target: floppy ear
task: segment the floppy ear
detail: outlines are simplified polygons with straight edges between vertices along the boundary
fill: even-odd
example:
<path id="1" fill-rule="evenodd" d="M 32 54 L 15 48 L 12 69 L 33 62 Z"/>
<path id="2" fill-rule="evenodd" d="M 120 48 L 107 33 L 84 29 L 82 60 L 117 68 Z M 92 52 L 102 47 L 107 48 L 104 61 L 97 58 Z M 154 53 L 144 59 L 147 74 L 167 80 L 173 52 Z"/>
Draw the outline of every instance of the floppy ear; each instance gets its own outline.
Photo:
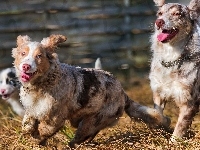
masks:
<path id="1" fill-rule="evenodd" d="M 19 35 L 17 38 L 17 47 L 21 47 L 22 45 L 27 43 L 30 42 L 31 38 L 30 40 L 30 37 L 26 35 L 24 36 Z M 17 50 L 17 48 L 13 48 L 12 51 L 12 56 L 14 59 L 17 55 L 18 48 Z"/>
<path id="2" fill-rule="evenodd" d="M 30 40 L 31 40 L 29 36 L 26 35 L 24 36 L 19 35 L 17 38 L 17 46 L 20 46 L 26 43 L 30 42 Z"/>
<path id="3" fill-rule="evenodd" d="M 11 54 L 12 52 L 12 57 L 15 58 L 16 58 L 17 54 L 17 48 L 13 48 Z"/>
<path id="4" fill-rule="evenodd" d="M 190 11 L 190 15 L 191 19 L 195 20 L 196 19 L 200 16 L 200 0 L 191 0 L 188 6 L 188 7 Z"/>
<path id="5" fill-rule="evenodd" d="M 65 42 L 67 38 L 65 36 L 61 35 L 51 35 L 50 37 L 45 38 L 41 41 L 41 45 L 42 43 L 43 47 L 48 49 L 48 50 L 52 51 L 56 50 L 54 49 L 57 48 L 58 44 Z"/>
<path id="6" fill-rule="evenodd" d="M 58 57 L 56 53 L 55 52 L 56 47 L 57 49 L 58 44 L 65 42 L 67 38 L 65 36 L 61 35 L 51 35 L 50 37 L 44 38 L 41 42 L 42 46 L 47 50 L 47 55 L 50 60 L 58 60 Z"/>
<path id="7" fill-rule="evenodd" d="M 12 67 L 10 68 L 12 73 L 16 73 L 15 69 L 16 68 Z"/>
<path id="8" fill-rule="evenodd" d="M 160 7 L 164 5 L 165 4 L 165 0 L 154 0 L 154 1 L 156 5 L 156 6 Z"/>

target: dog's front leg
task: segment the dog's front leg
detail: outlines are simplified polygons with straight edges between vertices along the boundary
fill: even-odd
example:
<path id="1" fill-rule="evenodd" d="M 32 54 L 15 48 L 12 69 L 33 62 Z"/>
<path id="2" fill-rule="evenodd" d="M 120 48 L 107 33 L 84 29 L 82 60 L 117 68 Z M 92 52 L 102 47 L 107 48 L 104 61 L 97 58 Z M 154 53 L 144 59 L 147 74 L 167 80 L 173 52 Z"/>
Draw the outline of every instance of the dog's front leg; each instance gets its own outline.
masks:
<path id="1" fill-rule="evenodd" d="M 190 105 L 186 104 L 180 107 L 180 111 L 177 124 L 176 125 L 172 136 L 171 139 L 172 142 L 176 142 L 176 141 L 181 139 L 184 135 L 191 124 L 193 120 L 193 118 L 198 111 L 199 110 L 199 106 L 198 104 Z"/>
<path id="2" fill-rule="evenodd" d="M 157 92 L 154 92 L 153 94 L 154 108 L 160 113 L 160 117 L 157 118 L 158 121 L 161 126 L 165 127 L 169 127 L 169 126 L 171 122 L 170 118 L 167 117 L 163 115 L 163 111 L 165 107 L 166 101 L 162 99 L 161 98 Z"/>
<path id="3" fill-rule="evenodd" d="M 39 125 L 38 124 L 38 129 L 39 133 L 38 137 L 34 137 L 38 139 L 38 144 L 44 145 L 46 144 L 46 140 L 50 137 L 52 136 L 64 125 L 65 121 L 63 118 L 62 120 L 60 116 L 57 116 L 55 120 L 54 119 L 53 117 L 52 120 L 47 120 L 41 121 Z"/>
<path id="4" fill-rule="evenodd" d="M 154 104 L 154 108 L 157 110 L 163 115 L 163 111 L 165 107 L 166 102 L 162 99 L 160 97 L 158 93 L 156 92 L 154 92 L 153 95 Z"/>
<path id="5" fill-rule="evenodd" d="M 28 114 L 29 113 L 25 113 L 25 114 L 22 121 L 22 130 L 23 134 L 28 134 L 31 133 L 29 134 L 33 133 L 36 129 L 35 128 L 36 124 L 35 126 L 36 123 L 36 119 Z"/>

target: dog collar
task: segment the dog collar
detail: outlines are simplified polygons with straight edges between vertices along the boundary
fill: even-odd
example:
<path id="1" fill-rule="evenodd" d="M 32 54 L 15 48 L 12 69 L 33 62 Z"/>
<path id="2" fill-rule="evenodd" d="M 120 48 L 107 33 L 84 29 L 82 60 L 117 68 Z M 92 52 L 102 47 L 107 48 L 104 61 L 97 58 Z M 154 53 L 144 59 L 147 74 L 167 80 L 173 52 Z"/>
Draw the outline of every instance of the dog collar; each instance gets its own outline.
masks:
<path id="1" fill-rule="evenodd" d="M 199 52 L 195 52 L 195 53 L 186 54 L 182 54 L 177 60 L 165 62 L 166 61 L 161 61 L 162 66 L 166 67 L 167 68 L 173 67 L 177 65 L 178 65 L 178 68 L 180 68 L 182 64 L 186 61 L 196 61 L 195 67 L 196 66 L 200 63 L 200 54 Z"/>
<path id="2" fill-rule="evenodd" d="M 199 63 L 200 65 L 200 52 L 189 52 L 188 47 L 189 46 L 187 46 L 191 39 L 192 39 L 193 35 L 191 34 L 188 39 L 190 39 L 187 42 L 183 52 L 181 55 L 177 60 L 165 62 L 164 60 L 162 61 L 161 62 L 162 66 L 166 67 L 167 68 L 173 67 L 177 65 L 178 65 L 178 68 L 180 68 L 185 61 L 196 61 L 195 68 Z"/>

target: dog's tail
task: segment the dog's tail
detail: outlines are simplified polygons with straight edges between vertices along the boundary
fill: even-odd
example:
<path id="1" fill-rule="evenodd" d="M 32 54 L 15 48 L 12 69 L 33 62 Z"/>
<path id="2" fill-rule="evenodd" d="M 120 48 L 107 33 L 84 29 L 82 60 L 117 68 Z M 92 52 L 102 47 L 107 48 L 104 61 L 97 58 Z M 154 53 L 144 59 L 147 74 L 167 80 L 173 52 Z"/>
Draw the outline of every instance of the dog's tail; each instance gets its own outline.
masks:
<path id="1" fill-rule="evenodd" d="M 95 69 L 102 69 L 102 66 L 100 58 L 97 58 L 96 62 L 95 60 Z"/>
<path id="2" fill-rule="evenodd" d="M 167 117 L 165 117 L 161 114 L 155 109 L 145 106 L 142 105 L 132 100 L 126 95 L 125 106 L 125 111 L 132 119 L 141 120 L 145 123 L 151 127 L 162 126 L 162 127 L 167 128 L 169 127 L 171 122 L 169 118 Z"/>

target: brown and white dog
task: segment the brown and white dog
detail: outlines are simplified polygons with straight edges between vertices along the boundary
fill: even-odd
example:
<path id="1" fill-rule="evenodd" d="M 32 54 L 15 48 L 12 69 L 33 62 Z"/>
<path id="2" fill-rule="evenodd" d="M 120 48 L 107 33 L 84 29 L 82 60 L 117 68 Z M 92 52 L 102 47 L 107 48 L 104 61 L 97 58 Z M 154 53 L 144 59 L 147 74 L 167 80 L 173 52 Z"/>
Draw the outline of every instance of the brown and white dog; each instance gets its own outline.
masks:
<path id="1" fill-rule="evenodd" d="M 157 18 L 155 22 L 155 31 L 151 38 L 152 45 L 151 47 L 153 54 L 152 58 L 150 76 L 149 74 L 151 88 L 153 92 L 153 96 L 154 104 L 155 108 L 162 114 L 166 103 L 170 99 L 175 101 L 180 110 L 178 120 L 175 127 L 171 140 L 175 142 L 177 138 L 180 139 L 184 136 L 187 130 L 191 124 L 194 116 L 199 111 L 200 95 L 200 26 L 200 22 L 198 21 L 200 13 L 200 0 L 192 0 L 188 6 L 183 5 L 176 3 L 172 3 L 164 4 L 164 0 L 154 0 L 159 7 L 157 14 Z"/>
<path id="2" fill-rule="evenodd" d="M 24 110 L 21 103 L 20 104 L 19 97 L 19 91 L 20 85 L 15 74 L 15 69 L 13 68 L 7 68 L 0 71 L 0 94 L 2 97 L 2 99 L 9 103 L 11 106 L 13 111 L 17 114 L 22 117 L 24 114 Z"/>
<path id="3" fill-rule="evenodd" d="M 70 146 L 73 147 L 87 140 L 92 140 L 99 131 L 116 123 L 125 110 L 130 117 L 143 119 L 145 122 L 158 123 L 156 119 L 161 120 L 165 124 L 170 124 L 166 118 L 159 118 L 159 113 L 154 109 L 139 105 L 139 104 L 129 99 L 122 88 L 120 83 L 109 73 L 103 70 L 84 68 L 86 69 L 75 67 L 59 62 L 55 50 L 59 44 L 65 41 L 67 37 L 60 35 L 52 35 L 49 37 L 45 38 L 40 42 L 32 42 L 28 36 L 18 36 L 17 41 L 17 48 L 12 49 L 12 54 L 15 59 L 14 64 L 18 78 L 22 85 L 20 91 L 20 95 L 22 103 L 25 109 L 25 115 L 22 124 L 23 133 L 31 133 L 37 140 L 40 144 L 45 142 L 47 138 L 56 133 L 64 124 L 66 119 L 70 121 L 72 126 L 78 128 L 75 135 L 74 139 L 70 142 Z"/>

